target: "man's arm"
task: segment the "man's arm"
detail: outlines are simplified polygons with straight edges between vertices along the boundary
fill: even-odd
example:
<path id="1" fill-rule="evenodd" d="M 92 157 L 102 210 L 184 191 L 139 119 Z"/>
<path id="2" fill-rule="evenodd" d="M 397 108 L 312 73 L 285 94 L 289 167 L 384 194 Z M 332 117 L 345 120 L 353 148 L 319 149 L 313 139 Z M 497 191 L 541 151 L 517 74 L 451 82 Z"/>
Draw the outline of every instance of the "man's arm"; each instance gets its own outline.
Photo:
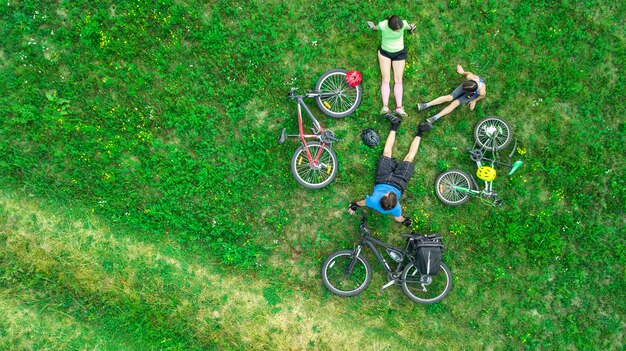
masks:
<path id="1" fill-rule="evenodd" d="M 375 23 L 371 21 L 367 21 L 367 24 L 370 29 L 374 30 L 378 30 L 378 27 L 374 24 Z"/>
<path id="2" fill-rule="evenodd" d="M 394 220 L 408 227 L 409 226 L 411 226 L 412 222 L 412 220 L 408 217 L 402 215 L 398 217 L 395 217 L 394 215 Z"/>
<path id="3" fill-rule="evenodd" d="M 348 210 L 349 214 L 354 214 L 359 207 L 362 207 L 366 205 L 366 200 L 364 199 L 359 201 L 353 202 L 349 205 L 349 209 Z"/>

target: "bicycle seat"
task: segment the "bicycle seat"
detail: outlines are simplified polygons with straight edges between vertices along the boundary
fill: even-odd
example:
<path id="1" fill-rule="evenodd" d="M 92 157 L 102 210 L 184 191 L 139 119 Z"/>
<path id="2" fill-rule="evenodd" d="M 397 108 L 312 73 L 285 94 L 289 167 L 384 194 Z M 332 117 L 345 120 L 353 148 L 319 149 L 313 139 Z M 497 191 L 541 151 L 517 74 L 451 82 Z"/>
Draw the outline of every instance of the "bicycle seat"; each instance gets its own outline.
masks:
<path id="1" fill-rule="evenodd" d="M 286 139 L 286 128 L 283 128 L 280 133 L 279 140 L 278 138 L 278 143 L 279 145 L 283 143 Z"/>

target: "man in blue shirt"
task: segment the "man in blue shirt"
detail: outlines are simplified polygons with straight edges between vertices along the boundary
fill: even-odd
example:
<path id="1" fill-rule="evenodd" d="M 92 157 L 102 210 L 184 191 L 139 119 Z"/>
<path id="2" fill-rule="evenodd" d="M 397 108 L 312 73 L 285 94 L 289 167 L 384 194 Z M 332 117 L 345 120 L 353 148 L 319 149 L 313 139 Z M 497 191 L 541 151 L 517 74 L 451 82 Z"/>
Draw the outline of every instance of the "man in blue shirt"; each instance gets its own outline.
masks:
<path id="1" fill-rule="evenodd" d="M 359 207 L 366 206 L 384 214 L 390 214 L 396 221 L 401 223 L 406 226 L 410 226 L 412 222 L 410 218 L 402 215 L 402 208 L 399 201 L 414 170 L 414 166 L 413 161 L 417 153 L 421 139 L 423 133 L 428 131 L 432 127 L 427 123 L 421 123 L 418 128 L 418 131 L 403 161 L 399 163 L 392 157 L 392 149 L 395 142 L 396 132 L 401 122 L 401 118 L 394 114 L 388 114 L 385 116 L 391 123 L 391 129 L 385 143 L 383 154 L 379 159 L 377 172 L 374 189 L 372 195 L 367 195 L 365 199 L 351 203 L 349 207 L 349 213 L 353 214 Z"/>

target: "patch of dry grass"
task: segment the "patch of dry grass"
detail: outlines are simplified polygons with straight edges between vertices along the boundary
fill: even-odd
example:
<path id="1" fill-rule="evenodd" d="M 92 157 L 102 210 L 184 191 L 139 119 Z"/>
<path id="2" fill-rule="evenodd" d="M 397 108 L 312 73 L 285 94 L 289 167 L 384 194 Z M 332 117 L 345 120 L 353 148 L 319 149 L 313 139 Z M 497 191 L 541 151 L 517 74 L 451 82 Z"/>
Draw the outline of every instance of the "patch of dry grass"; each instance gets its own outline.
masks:
<path id="1" fill-rule="evenodd" d="M 164 247 L 130 238 L 112 230 L 94 216 L 83 213 L 68 216 L 51 210 L 36 200 L 17 199 L 5 190 L 0 196 L 0 208 L 2 212 L 2 232 L 6 242 L 0 254 L 16 258 L 21 264 L 49 278 L 49 283 L 61 289 L 73 289 L 79 304 L 97 296 L 103 297 L 102 303 L 121 310 L 132 308 L 131 301 L 141 301 L 145 308 L 168 318 L 168 325 L 191 330 L 200 344 L 215 340 L 225 347 L 252 345 L 256 348 L 290 350 L 311 349 L 405 349 L 406 340 L 418 338 L 419 332 L 410 328 L 402 329 L 401 333 L 387 326 L 387 320 L 381 316 L 363 315 L 356 306 L 361 303 L 368 303 L 372 296 L 353 299 L 310 297 L 311 292 L 294 286 L 288 291 L 281 291 L 280 286 L 288 286 L 276 276 L 272 280 L 260 279 L 253 274 L 230 273 L 210 263 L 194 261 L 176 246 Z M 86 340 L 97 340 L 96 336 L 78 331 L 75 326 L 85 322 L 67 316 L 56 318 L 37 311 L 9 310 L 9 301 L 3 300 L 1 307 L 12 316 L 9 322 L 13 329 L 21 323 L 41 326 L 39 333 L 10 333 L 11 343 L 41 343 L 59 333 L 58 340 L 50 344 L 60 349 L 79 335 Z M 364 332 L 363 326 L 381 330 L 404 341 L 399 343 L 394 337 L 373 337 Z M 270 303 L 264 295 L 265 289 L 274 289 L 280 301 Z M 307 274 L 301 278 L 317 281 L 318 277 Z M 388 301 L 380 307 L 398 309 Z M 54 325 L 41 322 L 49 318 L 55 320 Z M 405 304 L 411 308 L 411 303 L 405 300 Z M 164 251 L 177 253 L 166 255 Z M 377 295 L 372 285 L 373 296 Z"/>

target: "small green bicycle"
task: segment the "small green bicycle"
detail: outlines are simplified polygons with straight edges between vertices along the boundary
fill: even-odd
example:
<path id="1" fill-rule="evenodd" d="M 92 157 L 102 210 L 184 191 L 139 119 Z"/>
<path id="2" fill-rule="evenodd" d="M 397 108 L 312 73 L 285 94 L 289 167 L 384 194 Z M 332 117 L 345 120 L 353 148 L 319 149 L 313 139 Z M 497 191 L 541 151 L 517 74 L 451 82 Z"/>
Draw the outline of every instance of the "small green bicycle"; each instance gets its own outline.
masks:
<path id="1" fill-rule="evenodd" d="M 502 201 L 493 188 L 493 181 L 496 177 L 495 166 L 504 166 L 510 168 L 508 175 L 512 175 L 523 163 L 518 160 L 511 164 L 511 159 L 516 149 L 516 142 L 514 143 L 513 150 L 509 155 L 509 163 L 500 161 L 498 152 L 510 144 L 513 132 L 511 127 L 508 123 L 496 116 L 492 116 L 479 121 L 474 130 L 475 143 L 472 148 L 466 148 L 471 160 L 475 162 L 478 168 L 476 175 L 480 180 L 484 181 L 484 188 L 480 189 L 475 179 L 464 171 L 454 169 L 443 172 L 437 178 L 435 182 L 435 192 L 440 201 L 449 206 L 456 206 L 466 203 L 470 197 L 479 197 L 483 202 L 492 206 L 502 205 Z"/>

